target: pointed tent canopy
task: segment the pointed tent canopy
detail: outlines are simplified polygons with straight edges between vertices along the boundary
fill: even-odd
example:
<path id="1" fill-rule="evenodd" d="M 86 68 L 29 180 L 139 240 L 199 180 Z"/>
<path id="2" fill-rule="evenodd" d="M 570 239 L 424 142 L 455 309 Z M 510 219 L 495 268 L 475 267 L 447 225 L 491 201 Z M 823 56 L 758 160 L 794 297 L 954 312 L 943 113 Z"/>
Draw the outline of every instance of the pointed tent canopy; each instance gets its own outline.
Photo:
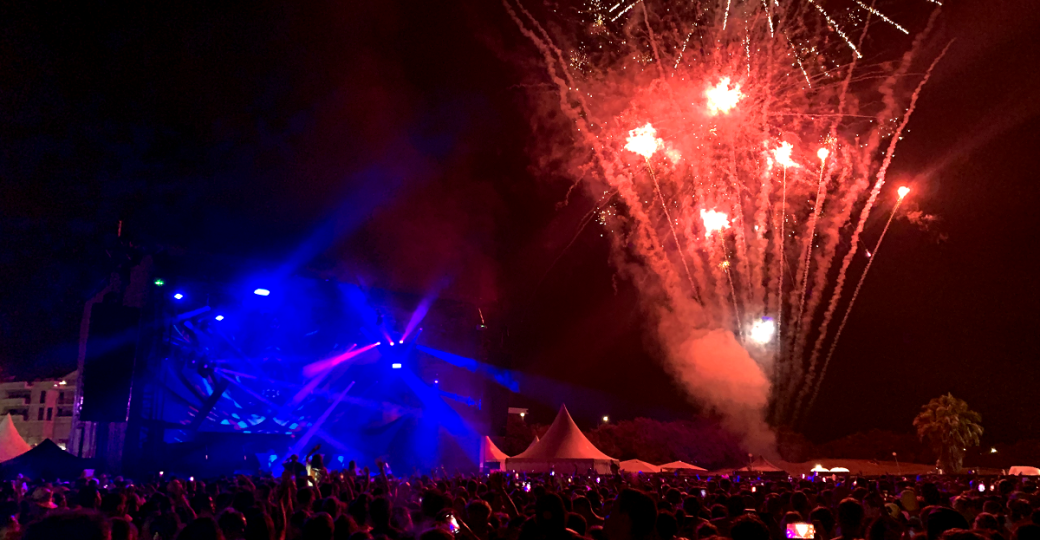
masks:
<path id="1" fill-rule="evenodd" d="M 564 404 L 560 410 L 555 420 L 543 437 L 522 453 L 506 460 L 506 470 L 526 472 L 547 472 L 556 469 L 566 473 L 584 473 L 591 469 L 600 474 L 610 473 L 611 465 L 617 461 L 604 454 L 593 445 L 578 428 Z"/>
<path id="2" fill-rule="evenodd" d="M 622 472 L 635 473 L 656 473 L 661 472 L 661 467 L 636 459 L 629 460 L 620 462 L 619 470 Z"/>
<path id="3" fill-rule="evenodd" d="M 693 472 L 702 471 L 706 471 L 706 469 L 680 461 L 675 461 L 673 462 L 661 465 L 660 467 L 663 472 L 684 471 L 689 471 Z"/>
<path id="4" fill-rule="evenodd" d="M 528 449 L 529 449 L 535 446 L 540 440 L 540 439 L 536 434 L 534 438 L 527 448 Z"/>
<path id="5" fill-rule="evenodd" d="M 9 413 L 0 421 L 0 462 L 12 459 L 32 449 L 24 440 L 18 432 Z"/>
<path id="6" fill-rule="evenodd" d="M 748 465 L 742 468 L 734 470 L 735 473 L 749 473 L 784 473 L 785 470 L 777 466 L 761 456 L 759 456 Z"/>
<path id="7" fill-rule="evenodd" d="M 49 438 L 44 441 L 29 451 L 13 459 L 0 463 L 0 477 L 7 479 L 13 479 L 19 474 L 36 479 L 73 479 L 78 477 L 84 468 L 90 468 L 90 461 L 75 456 L 63 450 Z"/>
<path id="8" fill-rule="evenodd" d="M 489 463 L 499 464 L 499 469 L 508 457 L 504 452 L 500 450 L 488 436 L 485 436 L 482 441 L 481 446 L 481 452 L 480 465 L 483 466 Z"/>

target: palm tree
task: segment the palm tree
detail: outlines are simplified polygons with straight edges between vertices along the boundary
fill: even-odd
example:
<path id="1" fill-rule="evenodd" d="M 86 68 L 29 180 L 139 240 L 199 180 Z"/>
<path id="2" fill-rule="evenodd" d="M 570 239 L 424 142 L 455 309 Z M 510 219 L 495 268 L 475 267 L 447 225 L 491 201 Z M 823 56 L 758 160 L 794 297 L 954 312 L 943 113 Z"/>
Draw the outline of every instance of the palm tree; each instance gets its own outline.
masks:
<path id="1" fill-rule="evenodd" d="M 947 474 L 960 472 L 966 449 L 978 445 L 983 431 L 980 414 L 969 409 L 966 402 L 948 394 L 933 399 L 924 406 L 913 422 L 920 440 L 928 443 L 938 456 L 937 467 Z"/>

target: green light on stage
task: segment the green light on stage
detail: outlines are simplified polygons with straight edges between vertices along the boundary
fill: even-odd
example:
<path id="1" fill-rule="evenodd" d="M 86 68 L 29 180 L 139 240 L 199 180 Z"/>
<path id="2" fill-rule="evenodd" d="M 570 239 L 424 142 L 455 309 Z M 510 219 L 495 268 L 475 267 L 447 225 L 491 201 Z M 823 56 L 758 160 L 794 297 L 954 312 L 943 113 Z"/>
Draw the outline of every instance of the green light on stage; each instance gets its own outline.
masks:
<path id="1" fill-rule="evenodd" d="M 159 278 L 158 278 L 153 281 L 154 285 L 158 287 L 162 287 L 165 283 L 163 279 Z"/>

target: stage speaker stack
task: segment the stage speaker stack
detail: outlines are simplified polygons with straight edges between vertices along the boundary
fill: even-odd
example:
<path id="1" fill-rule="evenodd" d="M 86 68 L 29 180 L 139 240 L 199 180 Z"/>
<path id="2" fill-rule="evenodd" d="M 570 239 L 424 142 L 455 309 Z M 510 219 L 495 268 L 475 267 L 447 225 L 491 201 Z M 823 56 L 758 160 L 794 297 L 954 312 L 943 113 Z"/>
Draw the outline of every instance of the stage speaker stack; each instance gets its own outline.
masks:
<path id="1" fill-rule="evenodd" d="M 139 334 L 140 309 L 113 303 L 100 302 L 91 306 L 90 320 L 82 380 L 82 403 L 79 417 L 82 422 L 127 422 Z"/>

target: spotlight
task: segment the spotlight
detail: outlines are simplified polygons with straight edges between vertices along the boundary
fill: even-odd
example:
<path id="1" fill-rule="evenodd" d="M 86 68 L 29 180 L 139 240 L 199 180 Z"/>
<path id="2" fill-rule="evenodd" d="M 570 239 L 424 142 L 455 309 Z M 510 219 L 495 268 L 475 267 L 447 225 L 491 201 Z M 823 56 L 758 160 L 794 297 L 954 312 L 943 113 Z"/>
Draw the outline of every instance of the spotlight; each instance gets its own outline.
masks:
<path id="1" fill-rule="evenodd" d="M 435 384 L 439 384 L 439 379 L 436 379 L 432 382 Z"/>
<path id="2" fill-rule="evenodd" d="M 179 300 L 183 299 L 184 295 L 181 293 L 177 293 L 173 295 L 173 297 L 174 299 Z"/>
<path id="3" fill-rule="evenodd" d="M 602 420 L 604 423 L 608 423 L 609 422 L 609 418 L 608 416 L 604 416 L 603 415 Z"/>
<path id="4" fill-rule="evenodd" d="M 220 321 L 224 320 L 224 316 L 222 315 L 217 315 L 216 317 L 215 315 L 215 320 Z"/>
<path id="5" fill-rule="evenodd" d="M 404 339 L 400 339 L 398 343 L 401 344 L 403 344 L 404 343 Z"/>
<path id="6" fill-rule="evenodd" d="M 156 278 L 153 282 L 155 286 L 160 287 L 162 287 L 165 283 L 163 279 L 161 278 Z"/>
<path id="7" fill-rule="evenodd" d="M 270 291 L 267 289 L 261 288 L 257 288 L 252 292 L 256 295 L 265 297 L 270 295 Z"/>
<path id="8" fill-rule="evenodd" d="M 391 365 L 392 369 L 400 369 L 402 368 L 402 364 L 400 363 L 394 363 Z"/>

